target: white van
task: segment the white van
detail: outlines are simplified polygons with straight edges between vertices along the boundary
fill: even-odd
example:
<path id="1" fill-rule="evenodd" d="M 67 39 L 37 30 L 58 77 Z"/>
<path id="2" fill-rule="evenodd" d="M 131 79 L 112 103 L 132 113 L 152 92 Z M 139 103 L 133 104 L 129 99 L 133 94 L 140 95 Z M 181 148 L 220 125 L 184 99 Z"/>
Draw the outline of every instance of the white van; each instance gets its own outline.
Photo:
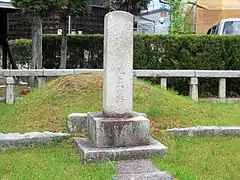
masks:
<path id="1" fill-rule="evenodd" d="M 208 30 L 207 34 L 214 35 L 240 35 L 240 18 L 230 18 L 228 19 L 223 19 L 217 24 L 212 27 Z"/>

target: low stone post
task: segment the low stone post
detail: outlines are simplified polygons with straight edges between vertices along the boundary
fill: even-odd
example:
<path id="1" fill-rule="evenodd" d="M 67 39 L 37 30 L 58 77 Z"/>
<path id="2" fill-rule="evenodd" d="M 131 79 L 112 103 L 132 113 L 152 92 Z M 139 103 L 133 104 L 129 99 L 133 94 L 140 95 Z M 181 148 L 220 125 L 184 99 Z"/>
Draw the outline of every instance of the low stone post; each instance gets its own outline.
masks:
<path id="1" fill-rule="evenodd" d="M 191 96 L 193 100 L 198 100 L 198 78 L 194 77 L 195 78 L 191 78 L 190 83 L 190 96 Z"/>
<path id="2" fill-rule="evenodd" d="M 47 77 L 39 77 L 37 78 L 38 82 L 38 86 L 39 88 L 43 87 L 46 83 L 47 81 Z"/>
<path id="3" fill-rule="evenodd" d="M 15 81 L 13 77 L 7 77 L 6 80 L 6 104 L 13 104 L 14 102 L 14 89 Z"/>
<path id="4" fill-rule="evenodd" d="M 167 78 L 161 78 L 161 88 L 166 89 L 167 89 Z"/>
<path id="5" fill-rule="evenodd" d="M 219 91 L 218 95 L 221 102 L 224 102 L 226 99 L 226 79 L 224 78 L 220 78 L 219 81 Z"/>

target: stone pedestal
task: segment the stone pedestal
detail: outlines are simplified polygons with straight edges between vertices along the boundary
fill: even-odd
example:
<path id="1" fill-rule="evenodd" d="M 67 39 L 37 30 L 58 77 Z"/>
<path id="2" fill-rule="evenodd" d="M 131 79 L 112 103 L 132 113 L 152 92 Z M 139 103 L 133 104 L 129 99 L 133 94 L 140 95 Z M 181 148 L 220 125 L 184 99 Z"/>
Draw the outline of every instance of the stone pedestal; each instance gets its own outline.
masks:
<path id="1" fill-rule="evenodd" d="M 88 113 L 88 138 L 92 141 L 95 146 L 99 148 L 112 147 L 127 147 L 143 145 L 149 145 L 150 141 L 149 139 L 150 129 L 150 124 L 149 119 L 143 116 L 139 116 L 137 115 L 132 117 L 126 118 L 105 118 L 102 113 Z"/>
<path id="2" fill-rule="evenodd" d="M 88 138 L 75 138 L 75 143 L 81 155 L 83 163 L 91 163 L 102 162 L 107 159 L 114 160 L 118 160 L 141 159 L 148 158 L 152 154 L 165 155 L 167 152 L 167 147 L 155 140 L 150 137 L 150 122 L 148 118 L 140 113 L 133 113 L 133 117 L 125 118 L 105 118 L 101 112 L 92 112 L 88 114 L 87 118 L 88 124 Z"/>

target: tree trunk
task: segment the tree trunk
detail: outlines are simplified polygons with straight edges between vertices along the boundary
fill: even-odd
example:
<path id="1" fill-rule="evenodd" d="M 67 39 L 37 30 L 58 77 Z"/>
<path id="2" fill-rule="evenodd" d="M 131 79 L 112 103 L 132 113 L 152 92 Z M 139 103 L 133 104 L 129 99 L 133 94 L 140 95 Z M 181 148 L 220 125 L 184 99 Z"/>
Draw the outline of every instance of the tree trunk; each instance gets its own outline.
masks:
<path id="1" fill-rule="evenodd" d="M 61 52 L 60 65 L 60 69 L 66 69 L 67 59 L 67 53 L 68 49 L 67 42 L 67 26 L 68 28 L 67 21 L 67 17 L 65 16 L 66 17 L 62 17 L 61 20 L 62 33 L 61 46 Z"/>
<path id="2" fill-rule="evenodd" d="M 39 17 L 33 17 L 32 28 L 32 56 L 31 69 L 41 69 L 42 67 L 42 58 L 43 60 L 42 53 L 42 19 Z"/>
<path id="3" fill-rule="evenodd" d="M 31 69 L 42 69 L 42 58 L 43 60 L 42 51 L 42 21 L 41 17 L 35 16 L 34 16 L 32 20 L 32 54 Z M 33 84 L 35 79 L 33 76 L 30 80 L 30 83 Z"/>

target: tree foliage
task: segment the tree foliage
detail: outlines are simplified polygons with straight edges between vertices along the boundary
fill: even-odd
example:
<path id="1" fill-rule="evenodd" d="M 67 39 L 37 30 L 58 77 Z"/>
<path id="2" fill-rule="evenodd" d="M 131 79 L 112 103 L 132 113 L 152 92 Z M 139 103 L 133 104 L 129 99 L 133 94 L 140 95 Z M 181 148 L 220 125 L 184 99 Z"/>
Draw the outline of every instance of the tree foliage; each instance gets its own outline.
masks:
<path id="1" fill-rule="evenodd" d="M 185 21 L 183 9 L 182 0 L 170 0 L 168 1 L 171 9 L 171 33 L 175 34 L 182 33 L 184 31 L 184 27 Z"/>
<path id="2" fill-rule="evenodd" d="M 61 57 L 60 64 L 60 68 L 64 69 L 66 68 L 67 60 L 67 53 L 68 49 L 67 40 L 67 22 L 68 16 L 80 16 L 86 14 L 89 10 L 90 9 L 89 7 L 90 1 L 88 0 L 61 0 L 59 5 L 58 8 L 58 12 L 60 16 L 60 23 L 62 30 L 61 50 Z"/>
<path id="3" fill-rule="evenodd" d="M 13 5 L 21 9 L 22 11 L 22 12 L 33 15 L 34 16 L 46 16 L 49 12 L 49 10 L 55 10 L 58 5 L 60 4 L 60 0 L 12 0 Z"/>
<path id="4" fill-rule="evenodd" d="M 43 60 L 42 51 L 42 17 L 47 15 L 50 11 L 54 11 L 58 6 L 60 2 L 60 0 L 12 0 L 13 4 L 14 5 L 22 10 L 23 13 L 30 14 L 32 17 L 32 43 L 33 41 L 32 49 L 32 53 L 31 68 L 34 69 L 36 68 L 41 69 L 42 67 L 42 58 Z M 34 77 L 32 77 L 30 81 L 32 81 L 29 83 L 33 84 L 34 82 Z"/>
<path id="5" fill-rule="evenodd" d="M 76 15 L 80 16 L 85 14 L 89 12 L 90 8 L 90 0 L 59 0 L 60 2 L 59 6 L 58 4 L 58 9 L 59 13 L 63 16 L 68 16 L 68 15 L 72 16 L 76 16 Z"/>
<path id="6" fill-rule="evenodd" d="M 116 10 L 121 10 L 129 12 L 135 15 L 137 15 L 139 14 L 141 10 L 146 10 L 148 8 L 148 4 L 149 4 L 151 0 L 107 0 L 107 6 L 108 6 L 113 9 Z"/>

